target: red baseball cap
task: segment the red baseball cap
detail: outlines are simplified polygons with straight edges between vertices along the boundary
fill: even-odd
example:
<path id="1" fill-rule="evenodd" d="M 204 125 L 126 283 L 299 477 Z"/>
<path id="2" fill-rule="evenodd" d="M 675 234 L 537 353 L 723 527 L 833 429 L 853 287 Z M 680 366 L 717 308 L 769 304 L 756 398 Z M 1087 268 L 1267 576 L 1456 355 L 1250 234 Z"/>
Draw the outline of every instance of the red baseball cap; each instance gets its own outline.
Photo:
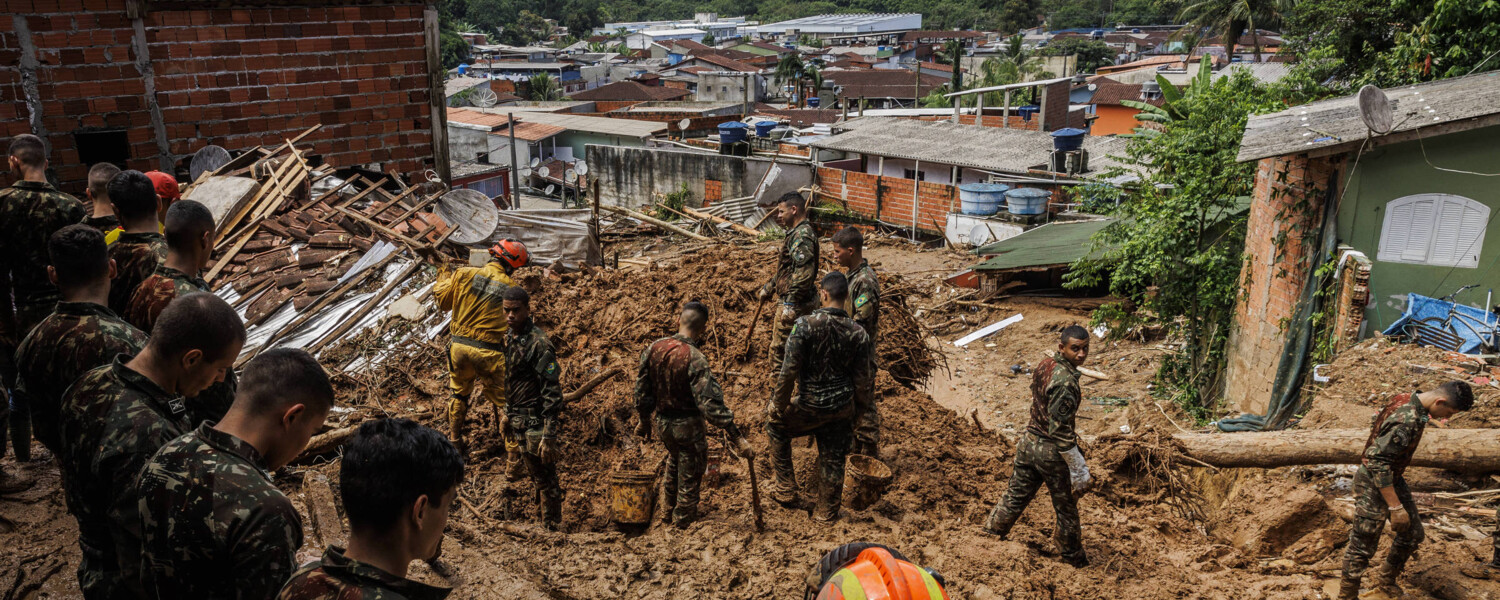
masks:
<path id="1" fill-rule="evenodd" d="M 179 200 L 181 196 L 179 186 L 176 178 L 163 172 L 157 171 L 149 171 L 144 174 L 152 180 L 156 192 L 160 198 L 166 200 L 170 203 Z"/>

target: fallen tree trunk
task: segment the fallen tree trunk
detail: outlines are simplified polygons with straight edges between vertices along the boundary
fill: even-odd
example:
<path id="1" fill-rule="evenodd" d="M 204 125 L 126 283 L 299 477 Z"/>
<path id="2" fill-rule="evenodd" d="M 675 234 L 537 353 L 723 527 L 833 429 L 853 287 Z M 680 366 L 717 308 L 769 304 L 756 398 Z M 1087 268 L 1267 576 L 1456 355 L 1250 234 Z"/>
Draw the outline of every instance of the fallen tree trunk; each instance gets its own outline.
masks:
<path id="1" fill-rule="evenodd" d="M 600 205 L 601 209 L 632 218 L 655 226 L 669 232 L 678 234 L 699 241 L 712 241 L 711 238 L 697 234 L 677 226 L 633 210 L 622 207 L 607 205 Z"/>
<path id="2" fill-rule="evenodd" d="M 1369 431 L 1364 429 L 1300 430 L 1265 432 L 1181 434 L 1172 437 L 1182 444 L 1187 456 L 1216 467 L 1235 468 L 1239 467 L 1268 468 L 1301 465 L 1332 464 L 1358 464 Z M 1462 472 L 1483 472 L 1500 471 L 1500 429 L 1450 429 L 1428 428 L 1412 460 L 1412 466 L 1438 468 Z"/>

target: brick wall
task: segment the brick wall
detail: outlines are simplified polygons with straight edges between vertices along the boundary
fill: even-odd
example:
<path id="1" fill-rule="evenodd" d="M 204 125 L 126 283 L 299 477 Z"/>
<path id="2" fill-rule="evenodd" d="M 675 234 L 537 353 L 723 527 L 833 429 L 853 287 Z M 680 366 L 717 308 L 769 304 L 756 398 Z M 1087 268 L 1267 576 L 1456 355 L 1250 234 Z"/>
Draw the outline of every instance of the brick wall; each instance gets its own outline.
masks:
<path id="1" fill-rule="evenodd" d="M 595 109 L 597 112 L 604 113 L 636 105 L 644 101 L 611 101 L 601 100 L 595 101 Z"/>
<path id="2" fill-rule="evenodd" d="M 1241 273 L 1241 294 L 1237 302 L 1228 347 L 1226 403 L 1247 412 L 1263 414 L 1268 404 L 1277 369 L 1283 356 L 1284 324 L 1292 318 L 1303 288 L 1315 265 L 1311 264 L 1315 251 L 1312 245 L 1321 226 L 1325 188 L 1338 165 L 1333 158 L 1312 159 L 1299 155 L 1263 159 L 1258 164 L 1253 200 L 1248 217 L 1244 266 Z M 1307 209 L 1299 211 L 1290 207 L 1305 200 L 1310 204 Z"/>
<path id="3" fill-rule="evenodd" d="M 1371 265 L 1370 259 L 1359 254 L 1350 254 L 1343 262 L 1343 266 L 1337 274 L 1338 290 L 1332 312 L 1332 334 L 1334 338 L 1332 346 L 1334 353 L 1341 352 L 1360 340 L 1365 311 L 1369 303 L 1369 280 Z M 1353 250 L 1344 247 L 1341 252 L 1349 252 Z"/>
<path id="4" fill-rule="evenodd" d="M 916 228 L 927 233 L 942 234 L 947 214 L 956 208 L 959 202 L 956 187 L 945 184 L 922 182 L 901 178 L 875 175 L 821 166 L 815 172 L 814 177 L 824 194 L 822 199 L 840 202 L 851 211 L 863 217 L 882 221 L 899 227 L 912 227 L 914 185 L 916 197 Z"/>
<path id="5" fill-rule="evenodd" d="M 777 150 L 778 154 L 806 157 L 810 157 L 812 151 L 811 147 L 805 146 L 801 146 L 785 143 L 778 143 Z"/>
<path id="6" fill-rule="evenodd" d="M 280 143 L 321 122 L 322 128 L 303 140 L 314 152 L 339 167 L 378 163 L 381 169 L 414 176 L 435 165 L 434 132 L 424 28 L 424 1 L 367 2 L 352 7 L 327 0 L 294 0 L 278 3 L 218 2 L 210 9 L 193 9 L 200 3 L 152 2 L 138 20 L 144 35 L 139 37 L 126 0 L 11 0 L 8 5 L 24 4 L 0 38 L 0 119 L 4 120 L 6 137 L 28 132 L 40 134 L 49 142 L 55 175 L 66 190 L 81 193 L 88 166 L 82 162 L 75 133 L 123 131 L 127 144 L 119 149 L 128 167 L 145 170 L 184 166 L 190 154 L 211 143 L 233 150 Z M 35 77 L 33 94 L 21 81 Z"/>
<path id="7" fill-rule="evenodd" d="M 985 114 L 977 119 L 979 125 L 989 127 L 1005 127 L 1017 129 L 1036 131 L 1040 129 L 1042 122 L 1040 115 L 1033 115 L 1029 120 L 1013 112 L 1008 119 L 1002 114 Z M 1067 114 L 1066 121 L 1055 128 L 1069 127 L 1084 128 L 1086 124 L 1086 119 L 1082 111 L 1072 111 Z M 930 116 L 912 117 L 918 120 L 929 121 L 952 121 L 952 115 L 942 116 L 928 115 Z M 970 114 L 961 114 L 957 123 L 968 125 L 976 125 L 976 115 Z M 986 108 L 987 113 L 994 109 Z"/>

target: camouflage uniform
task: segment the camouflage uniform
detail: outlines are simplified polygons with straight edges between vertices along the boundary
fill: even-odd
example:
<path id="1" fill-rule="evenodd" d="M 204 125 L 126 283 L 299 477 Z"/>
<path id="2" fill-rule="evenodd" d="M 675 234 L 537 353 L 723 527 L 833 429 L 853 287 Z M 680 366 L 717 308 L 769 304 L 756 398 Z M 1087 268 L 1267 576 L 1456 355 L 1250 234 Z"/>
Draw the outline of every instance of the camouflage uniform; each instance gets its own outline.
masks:
<path id="1" fill-rule="evenodd" d="M 822 481 L 814 518 L 821 520 L 836 519 L 841 501 L 846 456 L 852 443 L 855 407 L 868 401 L 861 397 L 871 391 L 868 354 L 871 350 L 869 336 L 840 308 L 821 308 L 797 320 L 791 332 L 770 405 L 767 426 L 772 461 L 775 473 L 778 500 L 785 502 L 797 495 L 790 442 L 796 437 L 811 435 L 817 440 L 819 454 L 818 463 Z M 794 384 L 799 391 L 793 399 Z"/>
<path id="2" fill-rule="evenodd" d="M 0 455 L 3 455 L 8 431 L 17 435 L 16 456 L 21 461 L 29 460 L 30 419 L 25 414 L 24 399 L 13 398 L 9 392 L 16 388 L 17 373 L 15 362 L 17 347 L 33 328 L 50 314 L 60 298 L 59 290 L 48 280 L 47 267 L 50 263 L 47 246 L 50 236 L 61 228 L 77 223 L 85 216 L 84 206 L 77 199 L 54 188 L 49 184 L 22 180 L 0 191 L 0 307 L 0 378 Z M 12 422 L 8 417 L 13 407 L 18 411 L 17 418 Z"/>
<path id="3" fill-rule="evenodd" d="M 140 537 L 137 499 L 138 473 L 160 447 L 193 429 L 183 398 L 166 391 L 145 376 L 125 366 L 130 357 L 121 354 L 110 364 L 84 374 L 65 395 L 60 424 L 63 453 L 61 464 L 70 508 L 78 522 L 82 559 L 78 568 L 79 582 L 86 599 L 113 598 L 128 594 L 139 595 Z"/>
<path id="4" fill-rule="evenodd" d="M 150 332 L 157 318 L 170 302 L 177 297 L 197 292 L 210 292 L 210 287 L 202 278 L 188 275 L 163 263 L 157 265 L 152 275 L 140 283 L 130 297 L 128 312 L 122 315 L 132 324 L 146 332 Z M 237 388 L 237 379 L 232 369 L 227 371 L 223 381 L 214 383 L 203 391 L 188 404 L 193 423 L 214 422 L 222 419 L 232 405 Z"/>
<path id="5" fill-rule="evenodd" d="M 36 437 L 49 451 L 60 457 L 62 451 L 59 428 L 59 419 L 65 393 L 83 373 L 109 363 L 119 354 L 134 355 L 144 347 L 148 338 L 145 334 L 118 317 L 105 306 L 88 302 L 73 302 L 61 301 L 51 315 L 35 328 L 19 347 L 16 362 L 20 372 L 16 394 L 25 398 Z"/>
<path id="6" fill-rule="evenodd" d="M 130 301 L 136 287 L 153 274 L 158 266 L 166 259 L 167 247 L 162 234 L 153 232 L 148 233 L 122 233 L 116 242 L 109 246 L 109 257 L 116 262 L 116 276 L 111 282 L 109 301 L 110 308 L 119 315 L 129 315 Z"/>
<path id="7" fill-rule="evenodd" d="M 796 319 L 811 313 L 817 308 L 818 294 L 816 289 L 819 264 L 819 244 L 817 234 L 810 220 L 806 220 L 788 231 L 779 254 L 778 275 L 787 274 L 787 286 L 781 296 L 781 306 L 775 316 L 775 326 L 772 337 L 770 355 L 774 364 L 781 364 L 784 356 L 785 346 Z M 774 286 L 774 279 L 767 287 Z"/>
<path id="8" fill-rule="evenodd" d="M 273 484 L 263 457 L 251 444 L 204 424 L 197 429 L 166 444 L 141 471 L 138 507 L 143 559 L 141 567 L 142 582 L 149 598 L 227 598 L 272 599 L 297 567 L 295 554 L 304 542 L 300 516 L 288 498 Z"/>
<path id="9" fill-rule="evenodd" d="M 1404 472 L 1422 437 L 1430 416 L 1418 398 L 1419 391 L 1395 396 L 1373 420 L 1371 431 L 1362 454 L 1362 462 L 1354 478 L 1355 518 L 1345 552 L 1342 584 L 1344 589 L 1357 592 L 1364 573 L 1376 550 L 1381 532 L 1390 511 L 1380 490 L 1391 486 L 1410 519 L 1408 531 L 1397 533 L 1380 575 L 1382 585 L 1392 583 L 1425 536 L 1416 506 L 1404 479 Z"/>
<path id="10" fill-rule="evenodd" d="M 878 346 L 877 332 L 880 301 L 878 277 L 866 260 L 848 274 L 849 298 L 846 304 L 849 314 L 866 331 L 873 349 Z M 854 453 L 878 457 L 880 418 L 873 391 L 865 396 L 870 402 L 856 407 Z M 874 383 L 876 351 L 871 351 L 870 384 Z"/>
<path id="11" fill-rule="evenodd" d="M 347 558 L 342 547 L 328 547 L 321 559 L 301 567 L 282 588 L 277 600 L 443 600 L 451 593 L 451 589 L 432 586 L 393 575 L 371 565 Z"/>
<path id="12" fill-rule="evenodd" d="M 563 494 L 558 481 L 556 465 L 542 462 L 539 449 L 542 440 L 554 440 L 558 426 L 558 417 L 563 405 L 559 381 L 559 368 L 552 345 L 544 332 L 529 321 L 506 334 L 505 396 L 509 402 L 506 410 L 512 438 L 522 443 L 521 450 L 522 459 L 543 500 L 543 520 L 551 525 L 560 522 Z"/>
<path id="13" fill-rule="evenodd" d="M 675 523 L 685 525 L 696 519 L 701 483 L 707 464 L 706 421 L 727 432 L 731 439 L 739 438 L 740 433 L 734 422 L 733 414 L 724 403 L 722 390 L 707 361 L 695 342 L 686 336 L 678 335 L 656 341 L 641 354 L 634 391 L 635 405 L 641 423 L 646 423 L 656 413 L 656 430 L 668 453 L 664 502 Z"/>
<path id="14" fill-rule="evenodd" d="M 83 219 L 81 223 L 97 229 L 102 233 L 108 234 L 110 232 L 121 228 L 121 223 L 116 215 L 112 214 L 100 217 L 89 216 Z"/>
<path id="15" fill-rule="evenodd" d="M 1076 498 L 1073 493 L 1069 469 L 1061 454 L 1076 447 L 1075 417 L 1080 401 L 1079 374 L 1074 365 L 1058 354 L 1042 361 L 1034 371 L 1031 389 L 1033 399 L 1029 424 L 1017 447 L 1012 474 L 1005 496 L 992 510 L 985 524 L 986 530 L 1005 538 L 1044 482 L 1051 494 L 1056 520 L 1055 540 L 1063 558 L 1076 564 L 1083 562 L 1086 556 L 1081 543 L 1081 528 Z"/>

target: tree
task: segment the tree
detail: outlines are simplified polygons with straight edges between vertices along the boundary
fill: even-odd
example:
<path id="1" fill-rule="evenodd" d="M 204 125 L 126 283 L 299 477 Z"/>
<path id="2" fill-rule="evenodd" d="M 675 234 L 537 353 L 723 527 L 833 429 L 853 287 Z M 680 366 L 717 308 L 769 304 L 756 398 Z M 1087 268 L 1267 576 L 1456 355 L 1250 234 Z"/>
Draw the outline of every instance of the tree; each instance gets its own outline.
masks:
<path id="1" fill-rule="evenodd" d="M 561 91 L 556 80 L 546 73 L 541 73 L 531 77 L 528 82 L 528 87 L 530 100 L 535 101 L 549 101 L 560 100 L 562 97 Z"/>
<path id="2" fill-rule="evenodd" d="M 788 53 L 779 60 L 773 74 L 773 79 L 779 87 L 791 81 L 797 85 L 797 89 L 792 95 L 801 97 L 800 84 L 806 67 L 797 53 Z M 788 107 L 792 106 L 789 99 Z"/>
<path id="3" fill-rule="evenodd" d="M 1262 48 L 1258 32 L 1261 27 L 1277 28 L 1285 16 L 1291 12 L 1294 0 L 1197 0 L 1184 6 L 1178 16 L 1179 20 L 1187 22 L 1192 29 L 1212 31 L 1221 35 L 1227 51 L 1231 54 L 1240 37 L 1248 30 L 1251 34 L 1256 62 L 1261 62 Z"/>
<path id="4" fill-rule="evenodd" d="M 942 49 L 937 54 L 938 61 L 953 66 L 949 85 L 949 90 L 959 91 L 963 89 L 961 61 L 966 52 L 962 39 L 954 38 L 945 42 Z"/>
<path id="5" fill-rule="evenodd" d="M 1005 0 L 1000 10 L 996 25 L 1002 32 L 1018 31 L 1035 27 L 1041 23 L 1040 18 L 1041 14 L 1038 4 L 1038 0 Z"/>
<path id="6" fill-rule="evenodd" d="M 440 31 L 440 61 L 445 69 L 452 69 L 471 60 L 470 45 L 463 37 L 454 32 L 448 31 Z"/>
<path id="7" fill-rule="evenodd" d="M 700 43 L 709 46 L 713 46 L 716 44 L 716 40 L 712 33 L 708 31 L 703 37 Z"/>
<path id="8" fill-rule="evenodd" d="M 1044 50 L 1043 55 L 1058 56 L 1076 55 L 1078 72 L 1093 72 L 1102 66 L 1113 65 L 1117 55 L 1113 48 L 1103 41 L 1079 38 L 1066 38 L 1059 40 L 1054 40 Z"/>

